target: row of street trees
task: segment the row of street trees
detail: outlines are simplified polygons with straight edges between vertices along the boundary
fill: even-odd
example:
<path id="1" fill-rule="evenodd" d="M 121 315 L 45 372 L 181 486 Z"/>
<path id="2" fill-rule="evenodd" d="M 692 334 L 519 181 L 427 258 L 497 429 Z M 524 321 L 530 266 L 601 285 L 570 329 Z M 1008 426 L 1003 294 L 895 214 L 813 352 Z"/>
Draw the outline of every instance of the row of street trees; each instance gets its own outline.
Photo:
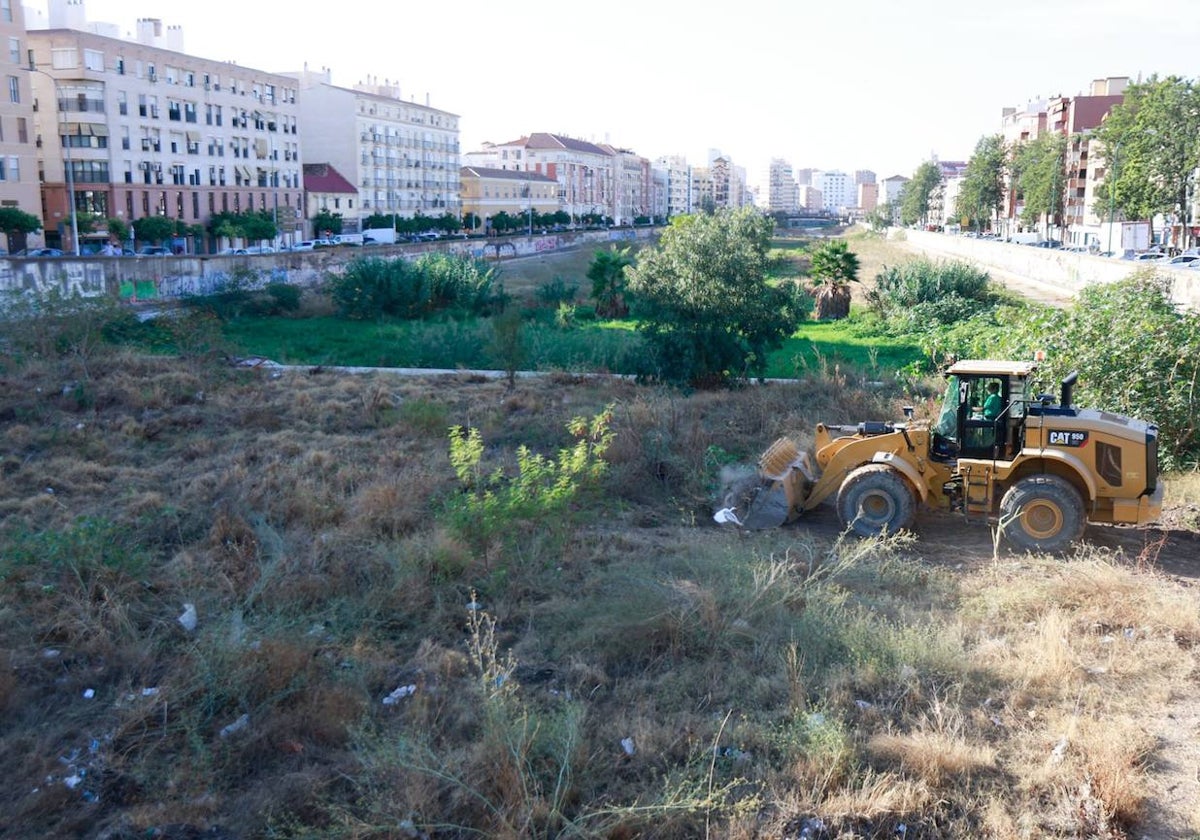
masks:
<path id="1" fill-rule="evenodd" d="M 1105 175 L 1096 192 L 1102 218 L 1106 208 L 1119 218 L 1152 220 L 1160 215 L 1186 229 L 1191 205 L 1195 202 L 1196 175 L 1200 164 L 1200 86 L 1196 81 L 1175 76 L 1150 79 L 1127 87 L 1122 104 L 1116 105 L 1091 137 L 1104 145 L 1098 156 L 1094 146 L 1088 165 L 1095 166 L 1096 157 L 1104 159 Z M 1000 134 L 981 137 L 971 157 L 958 196 L 956 212 L 974 228 L 984 228 L 1002 209 L 1006 190 L 1013 189 L 1023 202 L 1021 222 L 1030 227 L 1045 219 L 1049 225 L 1061 220 L 1069 176 L 1067 152 L 1074 139 L 1054 132 L 1044 132 L 1032 140 L 1008 145 Z M 913 211 L 927 204 L 928 194 L 912 188 L 917 176 L 906 188 L 905 207 L 911 197 Z"/>

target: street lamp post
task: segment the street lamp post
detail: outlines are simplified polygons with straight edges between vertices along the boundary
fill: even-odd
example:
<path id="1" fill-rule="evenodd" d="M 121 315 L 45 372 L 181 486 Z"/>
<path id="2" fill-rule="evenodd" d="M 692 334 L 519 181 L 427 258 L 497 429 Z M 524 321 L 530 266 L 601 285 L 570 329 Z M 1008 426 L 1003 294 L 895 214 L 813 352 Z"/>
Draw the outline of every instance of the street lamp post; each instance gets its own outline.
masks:
<path id="1" fill-rule="evenodd" d="M 1108 246 L 1106 250 L 1109 254 L 1113 254 L 1112 243 L 1115 208 L 1116 174 L 1117 170 L 1117 157 L 1119 153 L 1119 144 L 1114 144 L 1112 152 L 1112 171 L 1113 175 L 1111 183 L 1109 186 L 1109 214 L 1108 237 Z"/>
<path id="2" fill-rule="evenodd" d="M 61 133 L 59 135 L 63 142 L 65 171 L 72 236 L 73 252 L 76 257 L 80 256 L 80 249 L 71 152 L 71 146 L 68 138 Z M 41 74 L 51 80 L 54 92 L 56 123 L 56 127 L 61 126 L 58 90 L 58 81 L 56 77 L 44 71 L 32 66 L 26 68 L 29 72 Z"/>

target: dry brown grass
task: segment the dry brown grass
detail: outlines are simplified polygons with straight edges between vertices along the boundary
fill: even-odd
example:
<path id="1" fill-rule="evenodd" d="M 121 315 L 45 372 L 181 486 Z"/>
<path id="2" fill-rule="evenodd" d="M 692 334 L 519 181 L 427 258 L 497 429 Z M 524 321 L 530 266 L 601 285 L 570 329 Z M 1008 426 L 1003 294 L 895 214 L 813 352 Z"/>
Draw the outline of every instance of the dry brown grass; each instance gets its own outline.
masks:
<path id="1" fill-rule="evenodd" d="M 839 540 L 836 522 L 819 514 L 803 527 L 748 536 L 709 525 L 720 466 L 750 460 L 778 434 L 804 434 L 815 424 L 896 415 L 905 395 L 868 393 L 822 381 L 687 396 L 624 382 L 522 381 L 513 395 L 499 382 L 251 371 L 125 356 L 93 368 L 91 408 L 62 393 L 74 373 L 46 364 L 5 371 L 0 397 L 0 564 L 0 610 L 0 760 L 14 780 L 0 795 L 0 812 L 23 820 L 17 838 L 120 829 L 141 834 L 176 826 L 237 826 L 249 836 L 333 832 L 366 837 L 409 820 L 429 835 L 548 836 L 566 828 L 584 836 L 744 836 L 797 836 L 797 819 L 819 815 L 832 830 L 885 838 L 903 821 L 922 836 L 1073 836 L 1102 822 L 1120 832 L 1146 818 L 1164 712 L 1189 695 L 1200 623 L 1189 587 L 1107 552 L 1052 563 L 1026 558 L 992 564 L 988 545 L 928 550 L 944 521 L 924 523 L 923 539 L 884 546 Z M 600 491 L 581 496 L 562 523 L 511 522 L 486 546 L 445 515 L 459 489 L 446 453 L 449 425 L 480 428 L 488 467 L 511 468 L 519 444 L 550 455 L 570 442 L 564 423 L 613 404 L 616 437 Z M 518 662 L 498 708 L 466 653 L 468 601 L 496 617 L 495 647 Z M 71 751 L 106 783 L 100 812 L 61 781 Z M 136 551 L 106 552 L 97 542 L 63 543 L 85 517 L 107 523 L 104 539 Z M 175 621 L 184 602 L 196 604 L 201 623 L 189 634 Z M 235 738 L 219 734 L 244 713 L 251 723 Z M 396 704 L 381 703 L 398 686 L 416 689 Z M 1049 759 L 1065 734 L 1062 760 Z"/>

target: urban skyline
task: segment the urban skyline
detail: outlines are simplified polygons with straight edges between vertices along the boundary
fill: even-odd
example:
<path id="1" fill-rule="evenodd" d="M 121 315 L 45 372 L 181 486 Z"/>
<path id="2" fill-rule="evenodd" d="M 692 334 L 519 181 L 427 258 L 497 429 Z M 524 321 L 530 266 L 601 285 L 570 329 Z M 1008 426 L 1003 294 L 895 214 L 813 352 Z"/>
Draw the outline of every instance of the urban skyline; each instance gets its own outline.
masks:
<path id="1" fill-rule="evenodd" d="M 86 0 L 89 20 L 112 22 L 128 33 L 138 17 L 159 17 L 183 28 L 185 52 L 277 73 L 329 67 L 335 84 L 346 88 L 372 77 L 397 83 L 405 97 L 461 116 L 462 150 L 511 141 L 531 132 L 549 132 L 628 148 L 648 158 L 680 154 L 700 164 L 709 147 L 718 147 L 750 172 L 761 172 L 775 156 L 802 166 L 850 172 L 866 166 L 882 175 L 909 174 L 925 159 L 966 159 L 980 136 L 997 131 L 999 110 L 1043 95 L 1081 93 L 1095 77 L 1192 74 L 1191 48 L 1200 35 L 1200 19 L 1183 0 L 1158 4 L 1155 11 L 1172 26 L 1150 32 L 1140 11 L 1119 3 L 1064 0 L 1049 8 L 1032 0 L 1015 0 L 992 12 L 942 2 L 893 3 L 869 0 L 853 8 L 799 8 L 771 0 L 753 0 L 714 18 L 617 0 L 603 16 L 511 16 L 477 0 L 463 0 L 451 21 L 435 6 L 405 8 L 402 14 L 381 3 L 360 4 L 353 15 L 324 14 L 317 25 L 304 18 L 281 19 L 270 6 L 215 0 L 201 7 L 173 6 L 166 13 L 142 0 Z M 1082 60 L 1068 44 L 1098 45 Z M 653 39 L 668 36 L 680 49 L 661 50 Z M 29 3 L 31 26 L 47 0 Z"/>

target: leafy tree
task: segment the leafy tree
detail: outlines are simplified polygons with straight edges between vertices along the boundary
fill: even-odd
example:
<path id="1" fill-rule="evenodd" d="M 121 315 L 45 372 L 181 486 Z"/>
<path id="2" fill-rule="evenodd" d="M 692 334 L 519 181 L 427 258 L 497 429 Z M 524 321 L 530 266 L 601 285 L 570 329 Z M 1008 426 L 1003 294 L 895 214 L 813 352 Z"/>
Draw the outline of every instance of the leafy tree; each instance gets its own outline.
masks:
<path id="1" fill-rule="evenodd" d="M 319 236 L 327 230 L 333 234 L 340 234 L 343 229 L 343 219 L 341 214 L 336 213 L 332 213 L 327 210 L 321 210 L 311 218 L 314 230 Z"/>
<path id="2" fill-rule="evenodd" d="M 1061 216 L 1065 189 L 1065 158 L 1067 139 L 1064 135 L 1053 132 L 1044 132 L 1033 140 L 1020 145 L 1015 151 L 1013 165 L 1014 179 L 1018 192 L 1023 196 L 1024 204 L 1021 217 L 1023 223 L 1028 226 L 1036 225 L 1044 215 L 1046 222 L 1048 239 L 1051 226 L 1055 219 Z"/>
<path id="3" fill-rule="evenodd" d="M 928 216 L 931 192 L 941 183 L 941 170 L 934 161 L 926 161 L 918 167 L 910 181 L 906 183 L 901 199 L 901 221 L 905 226 L 919 223 L 924 224 Z"/>
<path id="4" fill-rule="evenodd" d="M 111 238 L 117 242 L 122 242 L 129 239 L 130 227 L 125 221 L 119 218 L 110 218 L 106 220 L 106 228 Z"/>
<path id="5" fill-rule="evenodd" d="M 812 252 L 810 274 L 815 288 L 816 318 L 820 320 L 846 318 L 849 314 L 851 299 L 850 282 L 857 282 L 859 263 L 857 255 L 850 251 L 845 239 L 826 240 Z"/>
<path id="6" fill-rule="evenodd" d="M 462 218 L 462 228 L 468 230 L 476 230 L 483 227 L 484 223 L 482 218 L 473 212 L 466 212 Z"/>
<path id="7" fill-rule="evenodd" d="M 1004 194 L 1008 157 L 1002 135 L 996 134 L 980 138 L 970 159 L 959 191 L 955 211 L 958 216 L 977 229 L 982 229 L 1000 208 Z"/>
<path id="8" fill-rule="evenodd" d="M 240 231 L 242 236 L 248 240 L 259 241 L 274 239 L 278 232 L 271 210 L 263 210 L 243 213 L 240 218 Z"/>
<path id="9" fill-rule="evenodd" d="M 628 304 L 626 297 L 628 282 L 626 269 L 634 264 L 629 248 L 617 249 L 615 246 L 606 251 L 597 251 L 586 275 L 592 282 L 591 297 L 596 301 L 596 314 L 601 317 L 612 318 L 625 317 L 628 313 Z"/>
<path id="10" fill-rule="evenodd" d="M 873 230 L 879 231 L 891 226 L 893 219 L 892 208 L 890 204 L 886 202 L 879 205 L 872 211 L 866 215 L 866 220 Z"/>
<path id="11" fill-rule="evenodd" d="M 37 231 L 42 228 L 41 220 L 36 216 L 21 210 L 17 207 L 0 207 L 0 231 L 6 235 L 10 253 L 23 248 L 26 236 Z"/>
<path id="12" fill-rule="evenodd" d="M 629 270 L 633 313 L 639 320 L 639 328 L 655 354 L 652 373 L 667 381 L 695 386 L 710 386 L 763 373 L 769 351 L 778 348 L 803 316 L 802 293 L 795 285 L 772 286 L 766 281 L 773 221 L 751 208 L 676 217 L 662 234 L 657 246 L 640 252 L 637 265 Z"/>
<path id="13" fill-rule="evenodd" d="M 1106 149 L 1113 149 L 1111 163 L 1097 192 L 1098 201 L 1105 203 L 1112 202 L 1125 218 L 1152 219 L 1158 213 L 1170 214 L 1185 211 L 1195 172 L 1200 163 L 1200 87 L 1196 82 L 1175 76 L 1159 79 L 1156 75 L 1126 89 L 1122 103 L 1115 106 L 1096 133 Z"/>
<path id="14" fill-rule="evenodd" d="M 147 216 L 134 220 L 133 225 L 137 238 L 142 241 L 160 244 L 166 239 L 174 235 L 176 230 L 176 224 L 174 219 L 164 216 Z"/>

